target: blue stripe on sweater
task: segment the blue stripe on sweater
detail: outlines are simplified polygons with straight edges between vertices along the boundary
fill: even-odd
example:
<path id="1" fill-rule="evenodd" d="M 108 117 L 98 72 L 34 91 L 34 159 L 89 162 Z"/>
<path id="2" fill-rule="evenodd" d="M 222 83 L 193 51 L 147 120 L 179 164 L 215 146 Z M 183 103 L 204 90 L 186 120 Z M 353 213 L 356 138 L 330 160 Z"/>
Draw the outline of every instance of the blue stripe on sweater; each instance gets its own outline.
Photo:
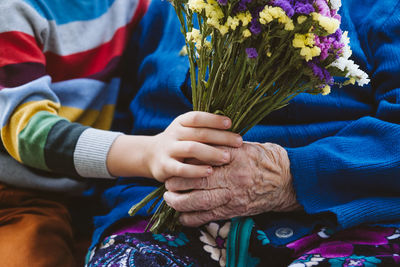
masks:
<path id="1" fill-rule="evenodd" d="M 54 20 L 59 25 L 68 23 L 76 21 L 83 21 L 95 19 L 106 13 L 116 0 L 67 0 L 69 1 L 61 0 L 23 0 L 28 4 L 34 8 L 39 14 L 48 20 Z"/>

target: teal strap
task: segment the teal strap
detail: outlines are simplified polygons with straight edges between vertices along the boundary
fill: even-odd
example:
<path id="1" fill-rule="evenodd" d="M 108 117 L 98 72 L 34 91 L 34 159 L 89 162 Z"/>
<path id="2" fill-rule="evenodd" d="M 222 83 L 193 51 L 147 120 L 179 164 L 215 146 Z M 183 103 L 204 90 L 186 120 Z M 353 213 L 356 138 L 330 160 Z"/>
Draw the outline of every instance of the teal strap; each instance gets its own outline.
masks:
<path id="1" fill-rule="evenodd" d="M 249 242 L 252 230 L 254 223 L 253 219 L 249 217 L 239 217 L 234 219 L 233 217 L 228 237 L 227 248 L 227 267 L 246 267 L 248 260 L 248 254 Z"/>
<path id="2" fill-rule="evenodd" d="M 249 254 L 249 242 L 252 230 L 254 223 L 253 219 L 249 217 L 245 217 L 243 222 L 242 222 L 240 227 L 239 242 L 239 252 L 237 264 L 237 267 L 246 267 L 248 262 Z"/>
<path id="3" fill-rule="evenodd" d="M 226 267 L 235 267 L 236 265 L 236 249 L 235 242 L 236 244 L 237 233 L 238 227 L 240 223 L 240 218 L 233 218 L 231 221 L 230 231 L 229 231 L 227 243 L 227 253 L 226 258 L 227 256 L 227 262 Z"/>

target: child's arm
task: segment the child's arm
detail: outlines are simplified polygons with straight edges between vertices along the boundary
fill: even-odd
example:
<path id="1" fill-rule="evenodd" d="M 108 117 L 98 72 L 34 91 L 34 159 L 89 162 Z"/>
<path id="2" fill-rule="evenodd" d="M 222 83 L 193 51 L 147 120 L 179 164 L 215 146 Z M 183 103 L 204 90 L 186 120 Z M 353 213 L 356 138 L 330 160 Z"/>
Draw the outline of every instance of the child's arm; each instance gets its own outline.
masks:
<path id="1" fill-rule="evenodd" d="M 132 20 L 133 5 L 134 1 L 120 1 L 119 10 L 111 9 L 112 13 L 118 12 L 118 17 L 106 10 L 105 16 L 83 19 L 78 22 L 62 20 L 76 17 L 67 10 L 62 10 L 62 17 L 53 17 L 52 7 L 59 5 L 67 5 L 67 2 L 54 3 L 48 8 L 46 2 L 38 6 L 26 1 L 11 0 L 9 1 L 0 1 L 0 132 L 2 144 L 13 158 L 26 165 L 39 169 L 54 172 L 73 177 L 111 177 L 105 167 L 106 154 L 118 134 L 113 132 L 97 130 L 88 126 L 105 129 L 109 128 L 117 85 L 110 83 L 111 72 L 109 68 L 121 54 L 128 34 L 122 35 L 116 33 L 124 30 Z M 109 19 L 110 24 L 106 34 L 97 28 L 90 27 L 96 22 L 107 23 Z M 83 155 L 97 155 L 90 158 L 88 167 Z M 78 33 L 86 33 L 91 29 L 89 38 Z M 91 12 L 82 12 L 82 16 Z M 81 123 L 70 123 L 77 120 Z"/>
<path id="2" fill-rule="evenodd" d="M 225 130 L 231 127 L 231 121 L 226 117 L 203 112 L 188 112 L 176 118 L 165 131 L 155 136 L 130 136 L 126 135 L 118 137 L 112 146 L 107 159 L 107 165 L 110 173 L 116 176 L 141 176 L 154 178 L 162 182 L 169 178 L 174 176 L 185 177 L 206 177 L 212 173 L 211 165 L 220 165 L 229 162 L 230 156 L 228 152 L 210 145 L 224 145 L 234 147 L 239 147 L 242 143 L 242 138 L 237 134 Z M 186 163 L 184 159 L 194 159 L 204 164 L 200 165 Z"/>
<path id="3" fill-rule="evenodd" d="M 58 36 L 53 31 L 61 30 L 23 1 L 12 0 L 0 3 L 0 113 L 1 139 L 4 146 L 10 155 L 21 163 L 39 169 L 54 172 L 73 177 L 89 177 L 110 178 L 117 175 L 128 176 L 141 175 L 162 180 L 172 175 L 203 174 L 208 166 L 190 166 L 183 163 L 183 157 L 196 158 L 209 163 L 220 162 L 221 154 L 213 147 L 189 142 L 190 140 L 220 145 L 233 145 L 231 138 L 236 135 L 223 132 L 221 141 L 214 133 L 196 140 L 196 133 L 204 133 L 204 128 L 227 129 L 211 123 L 210 114 L 203 114 L 205 121 L 196 122 L 197 114 L 193 117 L 195 121 L 184 121 L 192 115 L 185 115 L 175 121 L 164 133 L 152 138 L 144 137 L 122 136 L 118 133 L 91 128 L 78 123 L 73 123 L 64 117 L 72 117 L 80 108 L 80 103 L 85 101 L 96 106 L 95 102 L 101 99 L 105 104 L 97 110 L 87 110 L 85 124 L 95 126 L 91 116 L 97 113 L 107 112 L 108 91 L 93 96 L 93 92 L 107 90 L 108 86 L 103 81 L 87 76 L 91 73 L 74 73 L 72 64 L 68 65 L 71 55 L 64 56 L 64 50 L 54 57 L 53 49 L 59 51 L 55 43 L 66 46 L 61 40 L 53 39 Z M 68 76 L 74 75 L 75 79 L 57 80 L 62 73 L 48 74 L 52 69 L 49 64 L 57 65 L 58 69 L 70 70 Z M 76 53 L 71 56 L 90 67 L 106 64 L 98 58 L 92 59 L 93 66 L 81 60 Z M 59 59 L 67 65 L 51 63 L 54 58 Z M 108 156 L 110 148 L 118 136 L 113 152 Z M 103 122 L 111 118 L 103 119 L 99 115 L 99 121 Z M 184 131 L 191 128 L 196 128 L 196 131 Z M 73 45 L 74 50 L 80 46 Z M 78 53 L 80 57 L 86 53 Z M 107 158 L 115 161 L 107 162 Z M 80 69 L 84 67 L 76 65 Z M 92 73 L 97 77 L 98 73 Z"/>

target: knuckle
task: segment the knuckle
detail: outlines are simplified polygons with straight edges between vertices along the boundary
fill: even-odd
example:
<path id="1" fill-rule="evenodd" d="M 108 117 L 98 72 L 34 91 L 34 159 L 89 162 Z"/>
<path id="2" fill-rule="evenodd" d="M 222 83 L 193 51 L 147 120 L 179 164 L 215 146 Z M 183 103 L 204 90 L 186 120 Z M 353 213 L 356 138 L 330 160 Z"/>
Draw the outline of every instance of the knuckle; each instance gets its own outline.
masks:
<path id="1" fill-rule="evenodd" d="M 211 210 L 208 214 L 207 219 L 208 221 L 212 220 L 216 220 L 221 218 L 222 217 L 220 212 L 216 209 Z"/>
<path id="2" fill-rule="evenodd" d="M 214 203 L 215 198 L 213 193 L 209 191 L 205 191 L 204 190 L 202 199 L 203 209 L 208 209 L 212 204 L 213 203 Z"/>
<path id="3" fill-rule="evenodd" d="M 195 130 L 196 132 L 197 138 L 201 140 L 205 140 L 207 137 L 207 132 L 205 130 L 201 129 L 197 129 Z"/>
<path id="4" fill-rule="evenodd" d="M 191 112 L 190 117 L 190 121 L 192 125 L 197 125 L 197 124 L 200 120 L 201 114 L 198 112 L 193 112 L 195 111 Z"/>
<path id="5" fill-rule="evenodd" d="M 199 201 L 197 206 L 198 210 L 208 210 L 209 206 L 207 202 L 203 201 Z"/>
<path id="6" fill-rule="evenodd" d="M 184 150 L 188 153 L 192 153 L 194 152 L 196 148 L 196 144 L 193 142 L 188 142 L 184 149 L 186 149 Z"/>
<path id="7" fill-rule="evenodd" d="M 169 165 L 165 160 L 161 160 L 160 163 L 160 169 L 161 173 L 166 174 L 164 175 L 168 175 L 170 171 L 169 170 Z"/>
<path id="8" fill-rule="evenodd" d="M 174 170 L 176 176 L 183 176 L 184 168 L 182 165 L 177 165 Z"/>

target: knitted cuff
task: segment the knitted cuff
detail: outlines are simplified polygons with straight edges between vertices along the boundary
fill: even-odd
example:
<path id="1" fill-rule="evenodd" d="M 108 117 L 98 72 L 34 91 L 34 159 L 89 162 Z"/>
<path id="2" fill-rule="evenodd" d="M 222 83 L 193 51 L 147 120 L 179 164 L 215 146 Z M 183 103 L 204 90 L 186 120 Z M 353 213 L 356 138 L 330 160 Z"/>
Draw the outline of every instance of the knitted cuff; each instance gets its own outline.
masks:
<path id="1" fill-rule="evenodd" d="M 83 177 L 102 178 L 115 178 L 108 171 L 106 164 L 107 156 L 112 144 L 118 136 L 123 133 L 100 130 L 91 128 L 88 128 L 81 134 L 77 142 L 76 147 L 74 153 L 74 165 L 76 170 L 79 175 Z"/>

